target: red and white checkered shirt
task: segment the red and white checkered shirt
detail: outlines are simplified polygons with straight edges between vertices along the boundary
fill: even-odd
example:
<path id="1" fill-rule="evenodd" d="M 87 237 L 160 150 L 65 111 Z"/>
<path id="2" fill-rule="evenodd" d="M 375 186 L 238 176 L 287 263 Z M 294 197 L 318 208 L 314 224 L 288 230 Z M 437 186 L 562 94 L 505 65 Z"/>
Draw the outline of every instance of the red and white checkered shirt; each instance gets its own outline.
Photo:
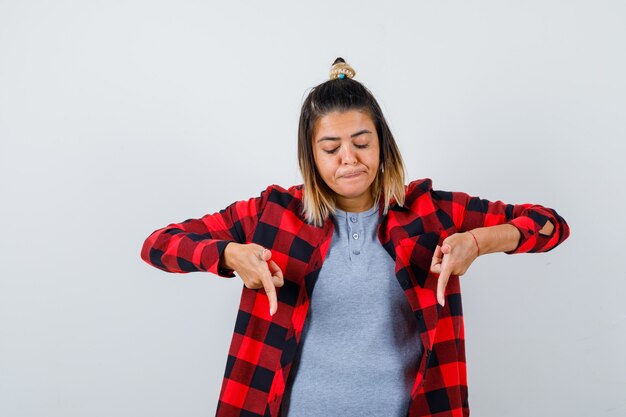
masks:
<path id="1" fill-rule="evenodd" d="M 271 184 L 256 197 L 236 202 L 218 212 L 166 226 L 151 233 L 142 246 L 141 258 L 151 265 L 168 272 L 185 273 L 203 270 L 224 277 L 235 277 L 232 270 L 218 268 L 220 259 L 227 242 L 255 243 L 272 250 L 272 258 L 284 273 L 284 285 L 277 288 L 278 310 L 274 316 L 269 316 L 269 303 L 264 289 L 250 289 L 242 285 L 242 295 L 231 342 L 217 408 L 216 416 L 278 417 L 287 379 L 298 348 L 314 285 L 329 247 L 334 227 L 330 217 L 322 227 L 307 224 L 301 213 L 303 190 L 302 184 L 285 188 Z M 405 187 L 407 197 L 403 207 L 393 201 L 387 214 L 383 216 L 383 201 L 379 202 L 378 239 L 395 262 L 395 274 L 417 321 L 424 350 L 412 391 L 407 417 L 426 417 L 469 416 L 464 340 L 464 332 L 459 277 L 452 274 L 446 287 L 444 308 L 438 304 L 436 298 L 437 274 L 430 272 L 431 259 L 436 247 L 449 235 L 481 227 L 510 223 L 522 233 L 518 246 L 507 254 L 550 251 L 569 236 L 568 224 L 555 210 L 534 204 L 507 204 L 500 201 L 493 202 L 461 192 L 433 190 L 431 178 L 414 180 Z M 549 219 L 555 227 L 550 236 L 538 233 Z"/>

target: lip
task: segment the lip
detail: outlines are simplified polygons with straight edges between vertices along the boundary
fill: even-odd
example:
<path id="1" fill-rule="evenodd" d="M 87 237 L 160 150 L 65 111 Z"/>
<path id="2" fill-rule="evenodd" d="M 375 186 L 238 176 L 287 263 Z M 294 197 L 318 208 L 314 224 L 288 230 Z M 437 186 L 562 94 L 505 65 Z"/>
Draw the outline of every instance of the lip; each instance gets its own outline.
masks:
<path id="1" fill-rule="evenodd" d="M 361 171 L 356 171 L 358 172 L 354 172 L 342 175 L 340 178 L 348 178 L 348 179 L 357 177 L 365 172 Z"/>

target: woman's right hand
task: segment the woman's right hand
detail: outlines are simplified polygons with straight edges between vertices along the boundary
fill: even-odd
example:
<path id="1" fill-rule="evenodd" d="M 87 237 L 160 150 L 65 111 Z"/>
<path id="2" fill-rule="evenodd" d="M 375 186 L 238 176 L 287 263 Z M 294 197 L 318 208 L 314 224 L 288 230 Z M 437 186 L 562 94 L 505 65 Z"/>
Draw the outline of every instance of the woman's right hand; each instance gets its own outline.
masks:
<path id="1" fill-rule="evenodd" d="M 236 271 L 243 281 L 245 286 L 251 289 L 264 288 L 269 300 L 270 308 L 270 315 L 274 315 L 277 310 L 277 297 L 275 287 L 282 287 L 284 283 L 283 275 L 279 266 L 271 259 L 271 251 L 260 245 L 252 243 L 246 244 L 241 244 L 234 242 L 229 242 L 224 250 L 224 266 L 228 268 Z"/>

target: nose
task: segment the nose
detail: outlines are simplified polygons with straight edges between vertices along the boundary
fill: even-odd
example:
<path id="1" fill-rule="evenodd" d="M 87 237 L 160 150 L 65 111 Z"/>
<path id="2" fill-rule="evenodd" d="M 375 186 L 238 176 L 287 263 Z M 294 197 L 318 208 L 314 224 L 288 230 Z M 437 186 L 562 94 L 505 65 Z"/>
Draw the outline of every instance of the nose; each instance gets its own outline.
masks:
<path id="1" fill-rule="evenodd" d="M 356 162 L 356 157 L 354 153 L 350 148 L 348 145 L 347 147 L 343 147 L 343 149 L 341 155 L 342 160 L 342 164 L 351 165 L 355 164 Z"/>

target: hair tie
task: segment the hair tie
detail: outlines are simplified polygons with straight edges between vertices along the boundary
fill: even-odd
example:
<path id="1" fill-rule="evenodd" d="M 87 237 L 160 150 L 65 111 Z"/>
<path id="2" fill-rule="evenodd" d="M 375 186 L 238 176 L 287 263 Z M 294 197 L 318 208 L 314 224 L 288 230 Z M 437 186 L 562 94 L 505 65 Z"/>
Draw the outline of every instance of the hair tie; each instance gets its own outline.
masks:
<path id="1" fill-rule="evenodd" d="M 348 64 L 347 64 L 343 58 L 337 57 L 330 69 L 329 76 L 330 79 L 343 79 L 346 77 L 352 79 L 356 74 L 355 70 Z"/>

